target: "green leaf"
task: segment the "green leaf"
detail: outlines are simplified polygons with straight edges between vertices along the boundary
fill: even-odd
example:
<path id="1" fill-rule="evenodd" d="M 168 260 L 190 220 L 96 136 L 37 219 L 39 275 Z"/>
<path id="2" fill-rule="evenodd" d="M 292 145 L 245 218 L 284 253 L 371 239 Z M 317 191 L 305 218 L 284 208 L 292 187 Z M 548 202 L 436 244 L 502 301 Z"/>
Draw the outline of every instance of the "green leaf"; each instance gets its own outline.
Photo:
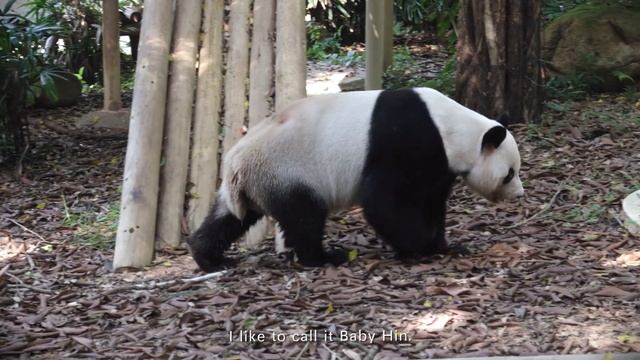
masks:
<path id="1" fill-rule="evenodd" d="M 640 336 L 628 335 L 621 335 L 617 337 L 617 340 L 622 343 L 639 343 L 640 341 Z"/>
<path id="2" fill-rule="evenodd" d="M 617 70 L 613 70 L 612 73 L 619 81 L 629 81 L 634 82 L 634 80 L 632 77 L 625 73 L 621 71 Z"/>
<path id="3" fill-rule="evenodd" d="M 16 1 L 17 0 L 9 0 L 6 4 L 0 15 L 4 15 L 8 13 L 9 12 Z"/>
<path id="4" fill-rule="evenodd" d="M 358 252 L 357 249 L 351 249 L 348 253 L 348 261 L 351 262 L 355 260 L 358 256 Z"/>
<path id="5" fill-rule="evenodd" d="M 327 307 L 325 312 L 328 314 L 333 313 L 335 310 L 332 303 L 329 303 Z"/>

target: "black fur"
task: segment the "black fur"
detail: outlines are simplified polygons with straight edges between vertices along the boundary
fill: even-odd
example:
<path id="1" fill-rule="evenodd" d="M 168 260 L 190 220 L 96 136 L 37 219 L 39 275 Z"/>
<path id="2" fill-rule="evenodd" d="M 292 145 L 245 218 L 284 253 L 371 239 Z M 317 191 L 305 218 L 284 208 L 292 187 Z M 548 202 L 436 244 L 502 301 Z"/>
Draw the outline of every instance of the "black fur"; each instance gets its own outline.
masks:
<path id="1" fill-rule="evenodd" d="M 502 142 L 503 142 L 506 137 L 507 131 L 503 126 L 495 126 L 488 130 L 483 137 L 482 142 L 482 147 L 481 145 L 482 150 L 490 149 L 493 150 L 497 149 Z"/>
<path id="2" fill-rule="evenodd" d="M 369 137 L 369 149 L 363 172 L 362 193 L 361 201 L 366 219 L 383 239 L 393 246 L 400 258 L 415 257 L 445 252 L 447 248 L 445 233 L 446 203 L 456 176 L 450 171 L 442 139 L 436 126 L 433 121 L 425 104 L 417 93 L 409 89 L 382 92 L 375 105 Z"/>
<path id="3" fill-rule="evenodd" d="M 326 204 L 310 187 L 300 184 L 292 186 L 288 186 L 280 191 L 274 191 L 267 204 L 267 212 L 277 220 L 284 234 L 286 245 L 293 248 L 300 264 L 307 266 L 321 266 L 328 262 L 337 265 L 347 261 L 347 254 L 341 250 L 324 251 L 322 244 L 325 223 L 328 213 L 328 208 Z"/>
<path id="4" fill-rule="evenodd" d="M 188 242 L 194 259 L 200 268 L 206 272 L 212 272 L 233 265 L 233 260 L 224 257 L 224 253 L 231 245 L 235 241 L 263 216 L 255 211 L 249 210 L 242 221 L 229 212 L 221 201 L 218 198 L 214 206 L 197 231 L 189 237 Z"/>

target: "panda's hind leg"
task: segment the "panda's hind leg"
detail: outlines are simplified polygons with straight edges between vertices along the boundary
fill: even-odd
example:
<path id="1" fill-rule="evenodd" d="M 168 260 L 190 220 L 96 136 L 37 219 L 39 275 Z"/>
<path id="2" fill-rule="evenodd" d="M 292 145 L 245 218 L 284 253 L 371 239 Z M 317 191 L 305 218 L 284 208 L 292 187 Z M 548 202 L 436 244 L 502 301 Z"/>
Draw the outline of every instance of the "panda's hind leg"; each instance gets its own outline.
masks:
<path id="1" fill-rule="evenodd" d="M 286 245 L 292 247 L 301 265 L 313 267 L 317 267 L 330 263 L 336 266 L 347 261 L 346 251 L 338 250 L 324 251 L 322 244 L 325 223 L 328 213 L 327 204 L 310 188 L 303 185 L 296 185 L 287 188 L 281 196 L 273 197 L 269 202 L 269 212 L 278 222 L 284 236 Z"/>
<path id="2" fill-rule="evenodd" d="M 232 261 L 224 256 L 224 252 L 252 226 L 264 215 L 249 209 L 243 219 L 239 219 L 229 211 L 223 201 L 218 199 L 210 212 L 196 232 L 191 235 L 187 241 L 193 257 L 200 269 L 206 272 L 211 272 L 234 265 Z"/>

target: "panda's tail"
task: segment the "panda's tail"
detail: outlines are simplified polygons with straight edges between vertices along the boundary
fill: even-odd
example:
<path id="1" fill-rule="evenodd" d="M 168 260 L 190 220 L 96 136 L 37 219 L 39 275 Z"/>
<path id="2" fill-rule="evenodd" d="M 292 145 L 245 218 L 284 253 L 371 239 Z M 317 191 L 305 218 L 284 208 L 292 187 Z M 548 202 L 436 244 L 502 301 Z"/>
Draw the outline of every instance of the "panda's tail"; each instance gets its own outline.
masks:
<path id="1" fill-rule="evenodd" d="M 192 256 L 202 271 L 212 272 L 228 266 L 233 263 L 224 257 L 224 252 L 264 215 L 252 210 L 245 210 L 241 218 L 230 211 L 227 201 L 227 199 L 222 192 L 217 198 L 213 207 L 196 232 L 191 235 L 187 241 L 191 249 Z"/>

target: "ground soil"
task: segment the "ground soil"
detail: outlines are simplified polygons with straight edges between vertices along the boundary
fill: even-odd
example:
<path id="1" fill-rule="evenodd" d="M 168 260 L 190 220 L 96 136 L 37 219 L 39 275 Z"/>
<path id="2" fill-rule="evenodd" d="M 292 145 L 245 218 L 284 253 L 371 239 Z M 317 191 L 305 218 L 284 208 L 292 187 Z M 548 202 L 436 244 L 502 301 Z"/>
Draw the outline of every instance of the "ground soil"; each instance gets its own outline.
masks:
<path id="1" fill-rule="evenodd" d="M 328 358 L 357 359 L 420 358 L 471 355 L 619 352 L 640 351 L 640 239 L 630 236 L 620 222 L 621 199 L 640 186 L 640 102 L 623 96 L 605 95 L 578 102 L 550 103 L 542 125 L 516 125 L 511 127 L 520 145 L 526 197 L 516 202 L 492 204 L 469 192 L 463 184 L 456 185 L 450 204 L 446 231 L 450 243 L 468 248 L 469 255 L 439 256 L 412 263 L 398 262 L 363 220 L 358 208 L 336 215 L 327 224 L 328 244 L 357 250 L 348 266 L 303 269 L 275 255 L 272 240 L 251 251 L 236 246 L 231 253 L 240 265 L 207 280 L 179 281 L 201 275 L 185 250 L 160 253 L 144 272 L 111 272 L 114 221 L 109 212 L 117 208 L 126 141 L 117 137 L 91 138 L 57 132 L 42 124 L 44 119 L 71 128 L 74 117 L 98 107 L 99 97 L 72 109 L 33 112 L 32 116 L 33 151 L 25 158 L 23 175 L 16 180 L 8 167 L 3 168 L 0 190 L 0 355 L 17 358 L 251 358 L 255 359 Z M 304 334 L 317 335 L 317 339 L 301 338 Z"/>

